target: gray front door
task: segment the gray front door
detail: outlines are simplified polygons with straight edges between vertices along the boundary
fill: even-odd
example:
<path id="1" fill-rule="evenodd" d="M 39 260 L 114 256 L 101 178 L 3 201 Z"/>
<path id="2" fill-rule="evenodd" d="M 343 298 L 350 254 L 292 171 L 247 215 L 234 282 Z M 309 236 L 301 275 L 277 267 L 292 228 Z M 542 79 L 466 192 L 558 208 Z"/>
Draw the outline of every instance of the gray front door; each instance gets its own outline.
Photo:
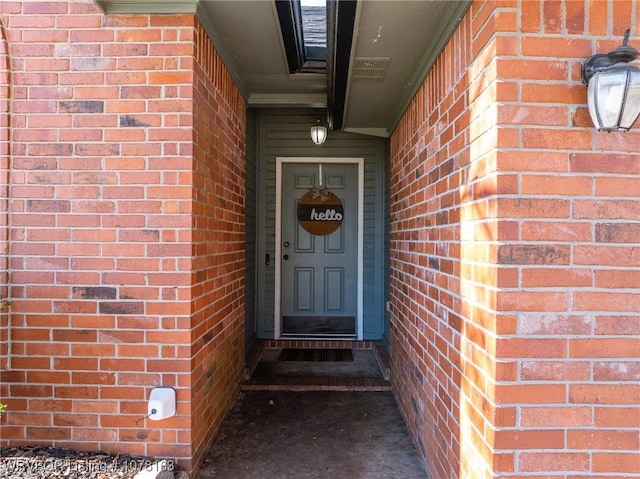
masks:
<path id="1" fill-rule="evenodd" d="M 281 335 L 292 337 L 353 337 L 357 336 L 358 240 L 358 167 L 354 164 L 308 164 L 286 163 L 282 166 L 281 237 Z M 327 223 L 333 223 L 335 231 L 328 233 L 321 231 Z M 322 204 L 322 197 L 331 198 L 332 205 L 328 206 Z M 303 221 L 304 213 L 310 221 Z M 311 201 L 318 205 L 307 205 Z"/>

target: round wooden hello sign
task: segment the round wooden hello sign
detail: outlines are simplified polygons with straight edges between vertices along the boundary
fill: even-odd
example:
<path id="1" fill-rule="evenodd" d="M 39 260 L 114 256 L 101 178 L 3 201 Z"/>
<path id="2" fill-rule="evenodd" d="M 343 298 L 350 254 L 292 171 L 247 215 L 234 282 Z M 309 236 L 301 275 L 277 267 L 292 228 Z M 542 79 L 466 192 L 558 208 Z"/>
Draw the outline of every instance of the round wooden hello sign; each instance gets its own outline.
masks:
<path id="1" fill-rule="evenodd" d="M 341 200 L 329 190 L 324 188 L 313 188 L 303 195 L 298 202 L 297 209 L 297 218 L 300 225 L 311 234 L 320 236 L 332 233 L 340 227 L 343 221 L 344 215 L 344 209 Z"/>

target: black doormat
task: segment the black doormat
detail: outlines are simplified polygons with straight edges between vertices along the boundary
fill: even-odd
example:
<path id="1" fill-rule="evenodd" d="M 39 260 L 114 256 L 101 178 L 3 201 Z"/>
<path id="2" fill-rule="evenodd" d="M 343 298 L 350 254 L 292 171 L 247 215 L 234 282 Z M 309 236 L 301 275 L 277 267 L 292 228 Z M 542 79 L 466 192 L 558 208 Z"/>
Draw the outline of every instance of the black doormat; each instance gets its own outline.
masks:
<path id="1" fill-rule="evenodd" d="M 310 349 L 288 348 L 283 348 L 279 356 L 278 361 L 298 361 L 321 362 L 344 362 L 353 361 L 352 349 Z"/>

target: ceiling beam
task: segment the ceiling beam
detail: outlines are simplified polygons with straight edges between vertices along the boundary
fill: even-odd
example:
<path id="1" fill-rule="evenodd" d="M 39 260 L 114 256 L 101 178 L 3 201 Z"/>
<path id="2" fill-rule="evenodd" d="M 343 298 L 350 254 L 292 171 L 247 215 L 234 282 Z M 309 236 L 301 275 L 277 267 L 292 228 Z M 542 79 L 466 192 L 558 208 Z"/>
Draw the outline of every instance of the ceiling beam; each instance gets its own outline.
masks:
<path id="1" fill-rule="evenodd" d="M 328 91 L 328 119 L 329 127 L 333 130 L 340 130 L 343 125 L 346 96 L 353 39 L 357 5 L 357 0 L 327 0 L 327 63 Z"/>
<path id="2" fill-rule="evenodd" d="M 289 71 L 292 74 L 302 69 L 304 62 L 305 55 L 304 50 L 301 14 L 299 2 L 295 2 L 288 0 L 276 0 L 275 3 L 276 10 L 280 24 Z"/>

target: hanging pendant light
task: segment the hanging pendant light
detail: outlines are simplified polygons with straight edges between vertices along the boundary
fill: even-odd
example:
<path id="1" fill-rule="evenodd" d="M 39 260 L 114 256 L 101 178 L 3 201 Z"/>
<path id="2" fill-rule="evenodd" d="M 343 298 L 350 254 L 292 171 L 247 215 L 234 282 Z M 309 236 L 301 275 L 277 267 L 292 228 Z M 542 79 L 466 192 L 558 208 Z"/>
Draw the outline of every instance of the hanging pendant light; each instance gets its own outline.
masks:
<path id="1" fill-rule="evenodd" d="M 324 143 L 327 137 L 328 131 L 327 127 L 321 124 L 320 120 L 318 119 L 316 124 L 311 127 L 310 131 L 311 137 L 315 145 L 320 145 Z"/>
<path id="2" fill-rule="evenodd" d="M 597 129 L 603 131 L 626 131 L 630 129 L 640 114 L 640 69 L 628 63 L 638 58 L 639 52 L 627 44 L 631 30 L 627 29 L 624 36 L 623 44 L 607 54 L 595 54 L 583 64 L 582 75 L 583 82 L 588 85 L 588 106 L 591 118 Z"/>

